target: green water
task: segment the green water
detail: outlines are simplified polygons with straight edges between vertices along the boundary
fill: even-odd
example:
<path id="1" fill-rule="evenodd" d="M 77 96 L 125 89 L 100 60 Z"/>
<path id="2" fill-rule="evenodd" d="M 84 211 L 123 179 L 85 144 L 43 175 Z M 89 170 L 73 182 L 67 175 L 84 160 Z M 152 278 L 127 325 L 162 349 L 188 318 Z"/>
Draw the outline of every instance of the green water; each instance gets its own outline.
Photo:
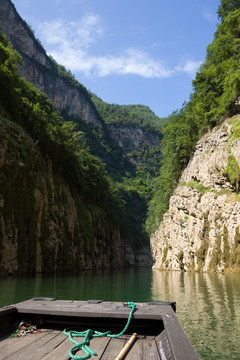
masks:
<path id="1" fill-rule="evenodd" d="M 177 316 L 188 337 L 202 360 L 209 360 L 213 359 L 222 360 L 235 360 L 240 359 L 240 285 L 239 276 L 235 275 L 211 274 L 201 274 L 174 272 L 164 272 L 147 269 L 132 270 L 104 272 L 83 272 L 80 276 L 64 277 L 42 277 L 23 279 L 12 279 L 0 280 L 0 306 L 12 304 L 36 296 L 42 296 L 55 297 L 59 299 L 97 299 L 119 301 L 177 301 Z"/>

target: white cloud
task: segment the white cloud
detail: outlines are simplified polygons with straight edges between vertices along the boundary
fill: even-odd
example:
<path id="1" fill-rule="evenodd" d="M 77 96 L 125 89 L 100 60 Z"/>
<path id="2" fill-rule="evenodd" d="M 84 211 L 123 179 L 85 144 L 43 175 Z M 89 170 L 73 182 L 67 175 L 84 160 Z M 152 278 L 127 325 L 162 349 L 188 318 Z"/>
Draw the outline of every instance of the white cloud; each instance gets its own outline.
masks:
<path id="1" fill-rule="evenodd" d="M 57 62 L 74 72 L 82 72 L 85 76 L 92 77 L 104 77 L 112 74 L 125 75 L 130 74 L 140 76 L 146 78 L 163 78 L 170 77 L 179 72 L 186 73 L 192 76 L 196 71 L 200 64 L 200 62 L 188 59 L 182 62 L 173 69 L 170 69 L 160 60 L 153 59 L 147 52 L 132 48 L 126 50 L 119 56 L 108 54 L 103 56 L 91 55 L 92 46 L 104 35 L 103 27 L 101 23 L 101 19 L 99 15 L 89 13 L 80 20 L 68 22 L 62 19 L 54 20 L 50 22 L 45 22 L 38 26 L 41 39 L 48 49 L 48 53 L 52 55 Z"/>
<path id="2" fill-rule="evenodd" d="M 66 48 L 70 48 L 78 50 L 78 48 L 82 48 L 87 49 L 91 44 L 95 42 L 97 37 L 101 36 L 102 32 L 102 28 L 100 24 L 100 16 L 92 14 L 88 14 L 79 21 L 72 21 L 68 22 L 62 19 L 54 20 L 50 22 L 46 21 L 40 24 L 38 28 L 41 34 L 48 45 L 52 46 L 52 45 L 56 46 L 56 49 Z"/>
<path id="3" fill-rule="evenodd" d="M 193 76 L 197 72 L 199 68 L 202 63 L 202 61 L 197 61 L 187 58 L 185 58 L 180 61 L 180 65 L 179 63 L 175 68 L 176 73 L 177 72 L 186 73 L 191 76 Z"/>
<path id="4" fill-rule="evenodd" d="M 106 76 L 112 74 L 125 74 L 123 75 L 131 74 L 140 76 L 146 78 L 152 78 L 156 77 L 163 78 L 171 76 L 171 72 L 160 62 L 158 62 L 150 58 L 145 52 L 134 49 L 129 49 L 121 56 L 107 56 L 95 58 L 94 64 L 96 68 L 97 74 L 100 76 Z"/>

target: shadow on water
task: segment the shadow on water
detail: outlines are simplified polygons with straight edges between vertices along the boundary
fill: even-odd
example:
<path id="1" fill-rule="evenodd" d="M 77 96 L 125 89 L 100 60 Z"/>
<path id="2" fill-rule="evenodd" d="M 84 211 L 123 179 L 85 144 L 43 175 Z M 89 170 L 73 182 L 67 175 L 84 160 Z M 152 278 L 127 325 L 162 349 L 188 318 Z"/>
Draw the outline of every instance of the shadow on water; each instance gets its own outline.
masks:
<path id="1" fill-rule="evenodd" d="M 54 297 L 60 299 L 71 299 L 80 300 L 97 299 L 117 301 L 151 301 L 151 286 L 152 274 L 151 270 L 139 269 L 127 269 L 129 270 L 99 271 L 85 271 L 77 276 L 55 276 L 49 277 L 37 276 L 34 278 L 11 278 L 0 280 L 0 306 L 3 306 L 25 300 L 29 298 L 40 296 Z"/>

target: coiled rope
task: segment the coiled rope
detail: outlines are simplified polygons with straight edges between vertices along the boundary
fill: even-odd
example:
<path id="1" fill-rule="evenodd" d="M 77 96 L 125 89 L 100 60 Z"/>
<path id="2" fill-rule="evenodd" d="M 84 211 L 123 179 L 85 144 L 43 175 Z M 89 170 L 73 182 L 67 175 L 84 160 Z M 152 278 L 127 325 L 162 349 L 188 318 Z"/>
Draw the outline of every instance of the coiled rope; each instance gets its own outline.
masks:
<path id="1" fill-rule="evenodd" d="M 124 334 L 126 331 L 129 325 L 136 306 L 137 305 L 132 302 L 128 302 L 128 307 L 132 309 L 130 313 L 126 324 L 124 328 L 120 333 L 115 335 L 110 333 L 112 332 L 111 331 L 103 332 L 96 331 L 89 329 L 85 331 L 79 331 L 64 329 L 63 333 L 69 337 L 69 338 L 75 345 L 69 350 L 69 354 L 72 359 L 79 360 L 83 360 L 91 358 L 92 355 L 96 355 L 96 354 L 89 346 L 90 341 L 92 338 L 99 337 L 108 336 L 106 337 L 116 338 Z M 81 356 L 76 356 L 72 353 L 77 351 L 77 350 L 81 350 L 87 355 Z M 84 337 L 83 341 L 79 343 L 78 341 L 73 338 L 78 338 L 80 337 Z"/>

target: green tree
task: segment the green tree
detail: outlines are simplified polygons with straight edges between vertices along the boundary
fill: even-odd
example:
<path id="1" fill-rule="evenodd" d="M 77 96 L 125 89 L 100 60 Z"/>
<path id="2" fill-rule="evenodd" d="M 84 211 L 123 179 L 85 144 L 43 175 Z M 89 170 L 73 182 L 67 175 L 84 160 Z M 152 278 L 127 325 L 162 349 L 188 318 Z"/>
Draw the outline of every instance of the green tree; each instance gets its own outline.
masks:
<path id="1" fill-rule="evenodd" d="M 197 73 L 193 85 L 193 92 L 188 103 L 181 109 L 171 115 L 169 121 L 163 130 L 164 138 L 162 142 L 162 164 L 159 177 L 156 179 L 152 199 L 149 206 L 147 224 L 148 231 L 150 232 L 156 228 L 161 220 L 164 213 L 168 208 L 169 199 L 176 185 L 182 171 L 188 162 L 194 150 L 195 144 L 204 133 L 216 125 L 220 124 L 226 116 L 230 116 L 239 113 L 240 108 L 236 101 L 240 95 L 240 61 L 239 57 L 240 45 L 240 0 L 236 1 L 230 1 L 222 0 L 218 11 L 221 22 L 218 26 L 213 42 L 208 46 L 207 51 L 206 59 Z M 228 165 L 225 172 L 238 191 L 239 189 L 239 170 L 236 163 L 231 156 L 229 158 Z"/>
<path id="2" fill-rule="evenodd" d="M 221 3 L 218 9 L 218 15 L 219 19 L 223 20 L 230 12 L 240 8 L 240 0 L 221 0 Z"/>

